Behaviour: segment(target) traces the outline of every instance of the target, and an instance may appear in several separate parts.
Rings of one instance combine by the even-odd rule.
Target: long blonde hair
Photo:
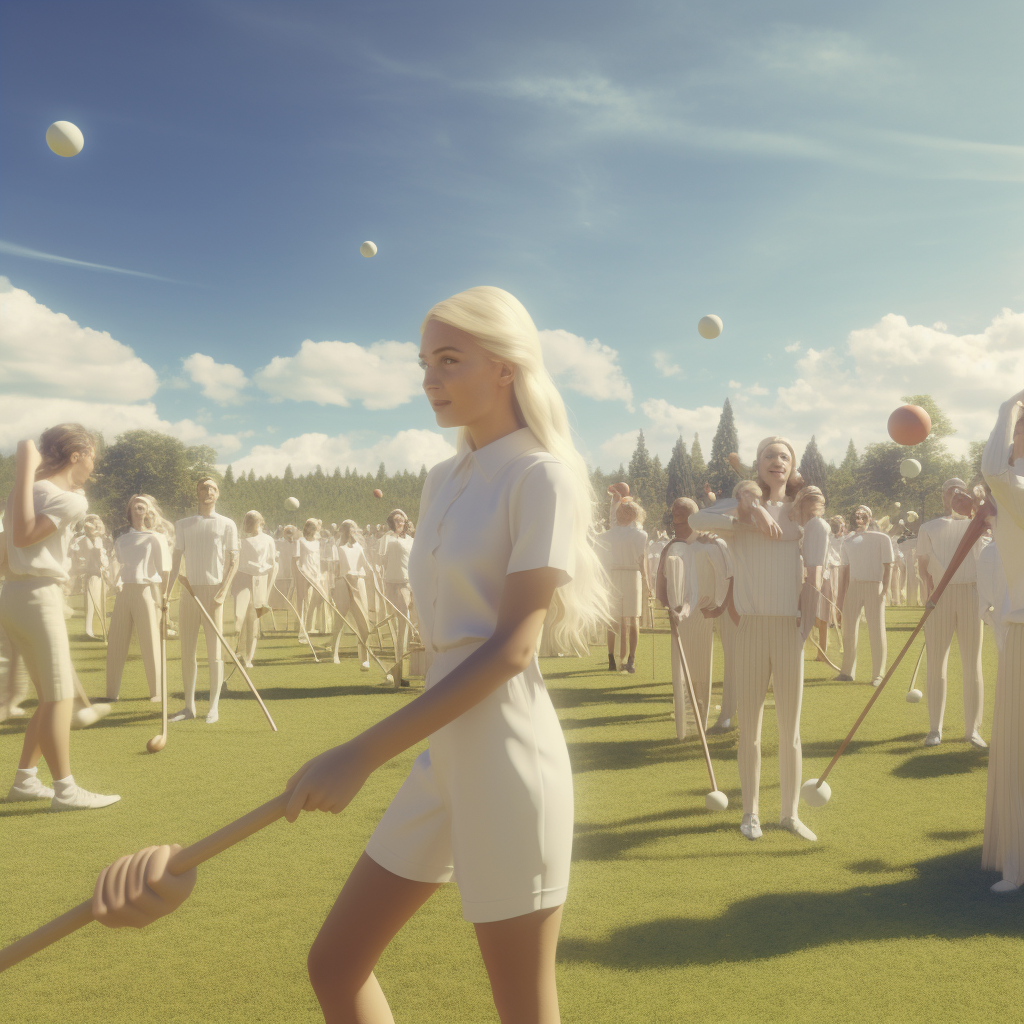
[[[471,335],[485,350],[515,368],[513,400],[518,421],[530,429],[542,447],[569,470],[573,485],[574,518],[572,543],[575,568],[573,579],[560,590],[551,627],[555,643],[571,647],[574,642],[585,643],[586,636],[595,625],[606,622],[609,614],[608,578],[592,544],[597,500],[585,462],[574,446],[564,402],[544,364],[537,328],[524,306],[511,293],[493,286],[477,286],[436,304],[427,314],[421,326],[421,334],[430,320],[437,320]],[[465,426],[459,431],[459,442],[471,443]]]

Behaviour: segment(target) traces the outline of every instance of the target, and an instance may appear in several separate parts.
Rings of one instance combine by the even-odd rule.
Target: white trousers
[[[941,734],[947,691],[947,666],[952,636],[956,633],[961,656],[965,733],[968,737],[981,726],[983,710],[983,683],[981,657],[983,631],[976,583],[948,584],[924,626],[927,665],[927,689],[930,729]]]
[[[1004,879],[1018,886],[1024,885],[1024,623],[1011,623],[1008,627],[1004,648],[1000,654],[990,748],[982,865],[983,869],[1001,871]]]
[[[251,662],[255,655],[257,644],[261,631],[257,608],[269,606],[268,584],[269,574],[254,575],[246,573],[237,572],[232,582],[232,593],[234,601],[235,628],[238,634],[238,654],[246,662]]]
[[[200,628],[205,632],[210,683],[210,704],[216,706],[224,676],[223,658],[219,640],[214,630],[199,610],[193,598],[182,588],[180,593],[179,616],[179,631],[181,650],[181,667],[186,707],[194,707],[197,670],[197,647]],[[223,605],[215,603],[213,599],[219,589],[219,585],[192,585],[196,596],[212,617],[218,629],[223,633]]]
[[[366,599],[365,578],[340,576],[336,582],[333,599],[338,611],[349,620],[357,632],[358,653],[360,662],[365,662],[368,657],[366,646],[368,631],[368,615]],[[338,616],[335,623],[332,646],[333,654],[337,657],[341,635],[345,622]]]
[[[737,713],[736,662],[735,646],[738,629],[726,609],[717,619],[723,651],[723,685],[720,716],[722,720],[735,718]]]
[[[713,620],[704,617],[699,610],[695,610],[679,625],[679,633],[704,728],[707,728],[711,689],[713,642]],[[689,701],[681,659],[675,637],[676,628],[674,622],[671,626],[671,660],[676,734],[679,741],[687,736],[687,720],[686,711]],[[698,712],[694,709],[695,719]]]
[[[118,698],[133,628],[137,633],[149,691],[150,698],[160,696],[159,647],[159,614],[152,584],[125,583],[116,596],[109,629],[106,663],[106,694],[109,699]]]
[[[760,743],[764,704],[770,681],[774,692],[779,736],[780,818],[797,817],[802,765],[802,751],[799,730],[803,682],[803,651],[796,617],[785,616],[742,616],[737,632],[735,644],[739,723],[738,761],[744,814],[758,813],[761,752]]]
[[[396,673],[401,676],[402,670],[402,663],[411,630],[405,616],[412,618],[412,592],[408,583],[386,582],[385,587],[385,598],[405,615],[397,615],[391,608],[386,606],[388,612],[392,617],[389,622],[393,640],[397,665]]]
[[[869,636],[872,658],[872,679],[880,678],[884,673],[887,656],[887,645],[884,613],[885,603],[882,583],[878,581],[860,581],[850,579],[843,605],[843,634],[844,652],[841,673],[855,678],[856,673],[860,610],[864,610]]]
[[[102,616],[102,621],[100,628],[100,635],[102,636],[106,627],[102,577],[96,575],[84,576],[85,630],[86,634],[91,637],[95,636],[94,627],[96,616]]]

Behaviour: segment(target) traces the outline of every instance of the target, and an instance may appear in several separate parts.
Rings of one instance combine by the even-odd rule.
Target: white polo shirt
[[[971,521],[967,518],[956,518],[948,515],[923,523],[919,529],[916,556],[919,561],[927,555],[928,561],[925,568],[932,580],[933,585],[937,585],[950,562]],[[950,583],[956,584],[977,582],[976,565],[982,546],[980,541],[973,545],[971,550],[954,573]]]
[[[8,538],[8,560],[11,572],[16,574],[50,577],[62,583],[69,579],[66,563],[74,527],[86,517],[89,502],[81,492],[63,490],[49,480],[40,480],[33,483],[33,504],[35,517],[47,516],[57,529],[43,540],[28,547],[15,547],[11,538]],[[13,488],[8,500],[5,516],[6,523],[13,523],[12,506],[14,494]]]
[[[175,525],[175,552],[184,552],[185,575],[191,585],[220,585],[223,581],[228,554],[239,552],[238,530],[235,523],[227,517],[215,512],[210,516],[196,515],[179,520]]]
[[[434,467],[427,476],[421,498],[419,524],[409,563],[409,577],[420,619],[419,627],[426,646],[440,652],[493,636],[506,575],[548,566],[559,570],[559,586],[569,582],[575,569],[573,555],[574,489],[570,470],[542,448],[530,429],[521,428],[476,451],[463,444],[456,455]]]
[[[166,571],[163,564],[163,552],[158,535],[148,531],[138,531],[133,528],[117,538],[114,544],[114,555],[120,565],[119,578],[123,584],[159,584],[162,580],[161,574]]]
[[[335,546],[336,560],[338,564],[339,574],[355,577],[365,577],[372,573],[364,551],[360,543],[352,543],[347,545],[341,544]]]
[[[402,584],[409,582],[409,561],[414,542],[414,538],[407,536],[399,537],[393,533],[388,533],[382,540],[380,557],[383,568],[385,582],[389,583]]]
[[[725,600],[728,589],[728,581],[732,574],[731,563],[725,542],[717,537],[708,542],[698,540],[694,533],[686,541],[670,540],[665,545],[669,550],[666,558],[674,556],[682,557],[688,578],[692,575],[695,586],[695,596],[691,597],[691,613],[703,608],[711,609],[719,606]]]
[[[273,538],[263,531],[253,536],[242,537],[240,543],[240,555],[239,572],[255,576],[265,575],[270,573],[277,558],[277,548]]]
[[[884,566],[894,561],[891,539],[884,533],[872,531],[858,531],[847,535],[842,549],[841,564],[850,566],[850,580],[858,582],[882,582]]]

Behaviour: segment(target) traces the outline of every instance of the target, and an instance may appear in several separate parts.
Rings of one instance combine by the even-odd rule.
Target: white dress
[[[477,923],[508,919],[565,902],[573,831],[572,776],[564,738],[535,657],[530,666],[430,737],[429,749],[421,754],[366,847],[369,856],[395,875],[436,884],[453,878],[459,885],[465,919]],[[442,679],[493,634],[507,574],[549,566],[561,570],[563,584],[572,577],[573,489],[568,469],[540,447],[534,435],[524,427],[474,452],[467,448],[431,470],[423,487],[418,528],[409,567],[426,649],[434,651],[426,687]]]

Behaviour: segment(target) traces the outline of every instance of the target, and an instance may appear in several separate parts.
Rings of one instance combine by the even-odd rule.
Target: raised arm
[[[996,499],[1000,513],[1006,512],[1020,528],[1024,528],[1024,480],[1015,473],[1009,463],[1011,452],[1015,458],[1024,454],[1017,449],[1024,448],[1024,440],[1018,441],[1015,437],[1015,428],[1018,420],[1024,413],[1024,390],[1001,405],[995,426],[984,449],[981,468],[984,477]]]
[[[46,515],[36,516],[33,498],[33,488],[36,472],[42,460],[33,440],[26,440],[18,443],[16,455],[16,476],[12,505],[11,544],[17,548],[29,547],[42,541],[56,531],[57,525]]]

